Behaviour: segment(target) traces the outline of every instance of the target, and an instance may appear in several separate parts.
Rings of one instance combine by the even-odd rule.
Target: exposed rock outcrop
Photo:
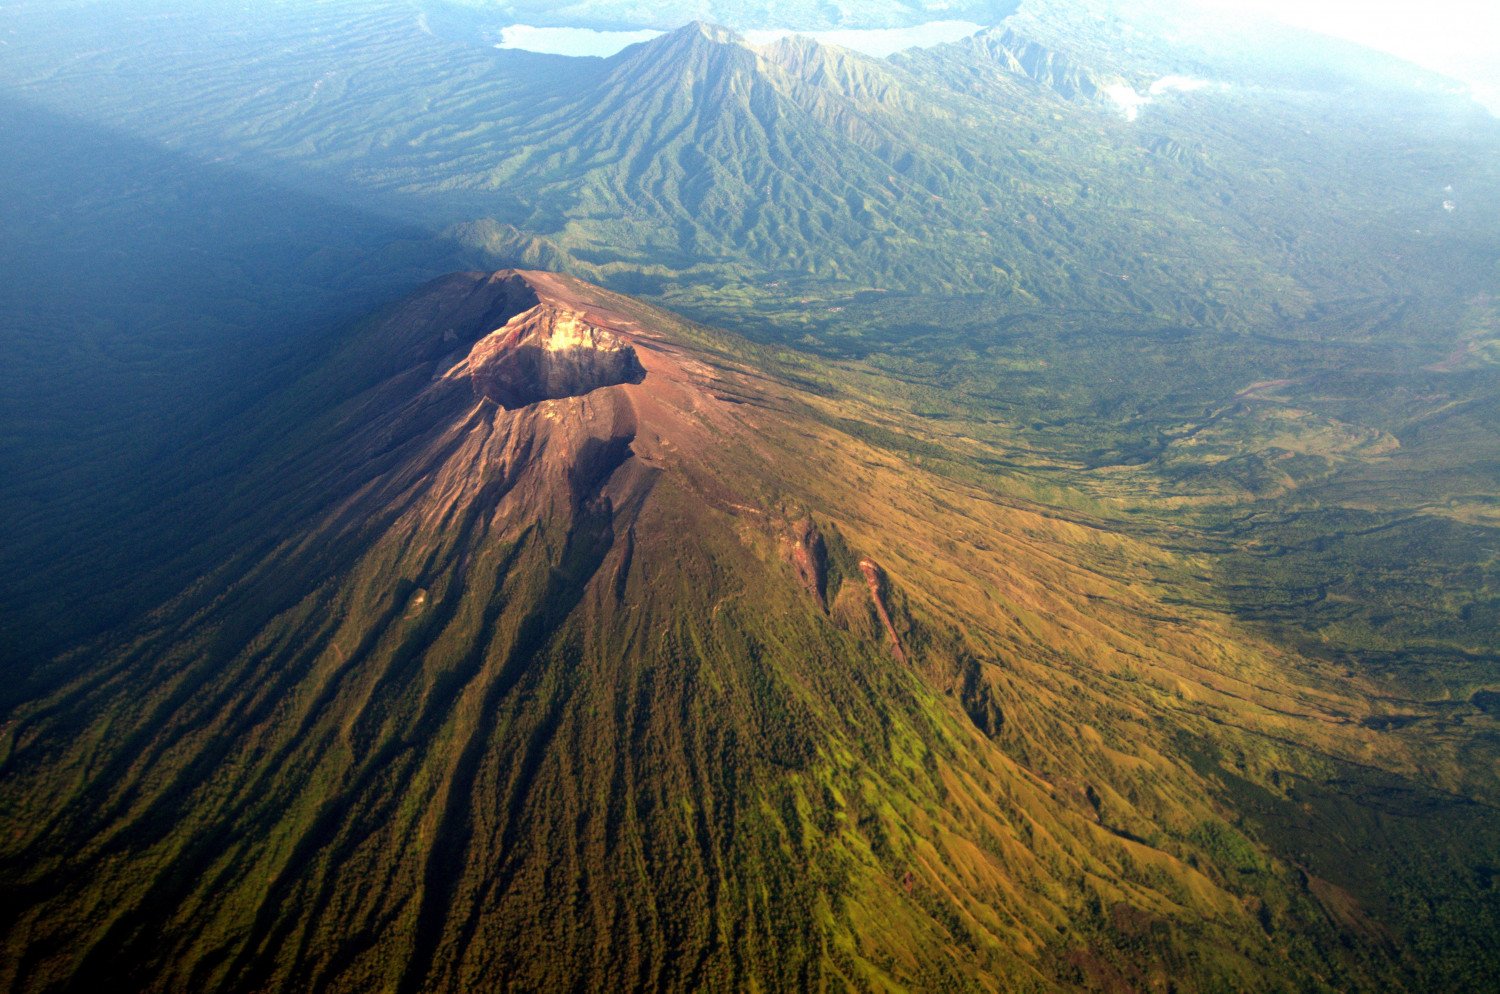
[[[642,382],[646,374],[632,346],[618,335],[589,321],[584,314],[544,302],[511,318],[504,326],[479,341],[469,354],[469,374],[476,393],[510,410],[547,400],[583,395],[604,387]]]
[[[859,568],[865,579],[873,606],[888,638],[891,651],[895,658],[903,662],[907,661],[907,656],[893,623],[887,602],[886,581],[884,570],[870,558],[860,559]]]
[[[786,541],[790,544],[786,555],[797,573],[802,585],[824,611],[828,610],[827,593],[827,549],[823,538],[811,518],[805,518],[790,525]]]

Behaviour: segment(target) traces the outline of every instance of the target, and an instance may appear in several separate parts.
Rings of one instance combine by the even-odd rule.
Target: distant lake
[[[765,44],[786,36],[799,34],[814,38],[820,42],[850,49],[874,56],[883,57],[908,48],[927,47],[961,39],[983,29],[983,25],[973,22],[948,20],[931,22],[911,28],[843,30],[800,32],[789,30],[757,30],[742,32],[747,41],[756,45]],[[653,30],[625,31],[600,31],[578,28],[553,28],[516,24],[502,29],[497,47],[557,55],[607,57],[628,46],[660,36],[664,32]]]
[[[562,27],[536,27],[517,23],[502,29],[496,48],[520,50],[557,55],[606,57],[614,54],[626,47],[658,37],[665,32],[654,30],[624,31],[598,31],[590,29]]]

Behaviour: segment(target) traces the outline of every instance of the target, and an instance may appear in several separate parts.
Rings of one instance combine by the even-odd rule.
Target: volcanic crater
[[[468,368],[475,393],[510,411],[543,401],[584,395],[603,387],[641,383],[647,374],[632,346],[618,335],[590,321],[583,313],[543,301],[513,317],[502,327],[476,342],[468,358]]]

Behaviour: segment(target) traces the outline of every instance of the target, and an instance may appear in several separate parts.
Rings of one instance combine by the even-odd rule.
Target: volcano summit
[[[405,991],[878,987],[1068,990],[1078,977],[1125,977],[1184,990],[1273,989],[1306,968],[1357,978],[1386,953],[1373,924],[1349,957],[1310,953],[1302,938],[1329,934],[1334,912],[1366,928],[1362,912],[1235,828],[1204,757],[1275,747],[1286,763],[1376,762],[1397,779],[1421,759],[1361,721],[1373,707],[1211,613],[1158,599],[1149,577],[1171,567],[1170,556],[1093,524],[1008,505],[847,432],[887,413],[818,388],[769,352],[578,281],[539,272],[447,276],[351,332],[321,364],[253,417],[289,431],[214,498],[213,537],[235,552],[148,615],[48,665],[5,729],[0,811],[10,813],[1,842],[10,989]]]

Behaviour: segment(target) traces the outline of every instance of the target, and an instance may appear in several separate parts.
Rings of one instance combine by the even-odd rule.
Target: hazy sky
[[[1451,76],[1494,87],[1495,95],[1500,96],[1500,0],[1293,0],[1197,0],[1203,5],[1264,13],[1289,24],[1340,36],[1399,56]]]
[[[1478,97],[1500,115],[1500,0],[1195,0],[1204,7],[1266,15],[1291,25],[1345,38],[1390,53],[1469,83]],[[518,24],[504,34],[501,45],[572,54],[606,55],[656,32],[627,35],[574,29],[537,29]],[[826,40],[881,56],[908,45],[936,43],[969,33],[959,21],[929,24],[930,31],[814,33]]]

